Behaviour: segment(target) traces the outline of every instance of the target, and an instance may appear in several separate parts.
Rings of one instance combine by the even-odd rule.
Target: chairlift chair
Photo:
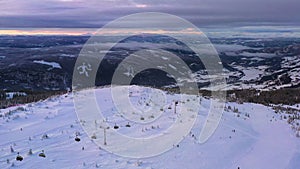
[[[22,161],[23,159],[23,157],[19,155],[19,151],[18,154],[16,158],[17,161]]]
[[[41,157],[45,158],[46,156],[44,152],[44,150],[42,150],[42,151],[39,155],[39,157]]]

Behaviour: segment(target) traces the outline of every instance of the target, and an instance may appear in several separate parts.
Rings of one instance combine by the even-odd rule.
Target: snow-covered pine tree
[[[33,154],[32,149],[29,149],[28,154],[28,155],[32,155]]]
[[[14,153],[14,150],[12,146],[10,146],[10,149],[11,153]]]

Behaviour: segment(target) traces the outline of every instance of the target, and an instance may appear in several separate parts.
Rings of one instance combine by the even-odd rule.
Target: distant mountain
[[[60,90],[66,90],[71,88],[72,75],[76,59],[85,42],[88,40],[89,36],[0,36],[0,89],[10,91],[33,90],[37,91]],[[218,52],[222,61],[224,68],[224,73],[228,84],[225,89],[247,89],[251,88],[268,90],[272,89],[287,88],[296,88],[300,86],[300,38],[264,38],[260,39],[252,38],[210,38]],[[172,38],[158,35],[139,35],[124,40],[115,45],[105,57],[98,71],[96,85],[99,86],[110,84],[113,73],[120,62],[129,55],[140,49],[151,49],[160,48],[168,51],[178,56],[187,63],[193,72],[193,76],[197,78],[199,87],[206,88],[209,86],[209,78],[202,63],[186,45]],[[175,80],[163,71],[154,70],[146,70],[138,74],[131,83],[157,87],[168,86],[176,86]],[[186,79],[180,79],[181,82]]]

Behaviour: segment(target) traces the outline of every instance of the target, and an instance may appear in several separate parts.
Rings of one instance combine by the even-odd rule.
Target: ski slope
[[[43,101],[0,110],[0,168],[41,168],[45,169],[68,168],[76,169],[87,168],[122,169],[222,169],[231,169],[240,167],[242,169],[297,169],[300,165],[300,141],[285,120],[280,120],[279,115],[274,113],[272,108],[257,104],[247,103],[242,104],[232,103],[226,103],[226,107],[230,105],[231,109],[226,108],[219,125],[216,131],[208,141],[200,145],[197,140],[211,104],[209,98],[201,98],[200,109],[195,125],[189,134],[184,138],[182,142],[169,151],[155,157],[139,159],[124,158],[107,152],[86,135],[77,118],[75,111],[72,94],[66,94],[61,96],[56,96]],[[148,109],[156,95],[150,95],[155,91],[167,99],[163,103],[161,115],[158,119],[146,124],[129,121],[118,114],[111,99],[110,88],[102,88],[96,89],[96,97],[99,104],[104,105],[104,113],[112,130],[115,124],[119,126],[118,132],[133,137],[147,137],[162,133],[176,120],[173,103],[176,100],[180,100],[180,94],[171,94],[146,87],[132,86],[130,98],[132,105],[142,110]],[[16,161],[17,151],[24,157],[24,161]],[[43,149],[47,158],[37,156]],[[80,138],[79,142],[75,142],[76,132]],[[32,149],[33,155],[28,155],[29,149]],[[108,145],[115,141],[107,139]],[[239,113],[233,112],[233,108],[237,108]],[[130,127],[125,126],[130,123]],[[184,104],[188,101],[180,103]]]

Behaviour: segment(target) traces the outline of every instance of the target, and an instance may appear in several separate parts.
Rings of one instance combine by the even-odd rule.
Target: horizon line
[[[4,28],[0,29],[0,36],[24,36],[28,35],[37,36],[64,36],[62,35],[69,36],[89,36],[96,35],[98,30],[102,28]],[[217,32],[222,30],[226,32],[240,31],[245,32],[253,31],[268,32],[276,32],[285,31],[296,32],[300,32],[300,28],[296,26],[239,26],[230,28],[224,27],[220,27],[200,28],[201,31],[206,30],[203,32]],[[124,30],[117,29],[115,30],[110,30],[103,33],[110,34],[118,34],[135,33],[140,34],[145,33],[162,34],[167,32],[170,33],[170,31],[158,30],[151,30],[145,31],[145,29],[131,30],[122,29]],[[188,30],[183,30],[171,32],[172,33],[183,33],[192,34],[199,33],[199,31],[186,29]]]

